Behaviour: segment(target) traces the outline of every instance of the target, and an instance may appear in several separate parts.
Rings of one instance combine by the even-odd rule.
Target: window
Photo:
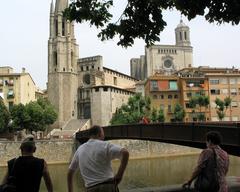
[[[9,89],[7,96],[8,99],[14,98],[14,94],[13,89]]]
[[[212,121],[219,121],[218,117],[212,117],[212,119],[211,117]]]
[[[158,85],[157,81],[153,80],[154,81],[150,81],[150,91],[158,91]]]
[[[193,80],[187,80],[186,83],[187,87],[191,87],[189,88],[194,87],[202,87],[203,89],[204,85],[204,80],[197,80],[191,79]]]
[[[237,89],[232,89],[230,90],[231,94],[232,95],[237,95]]]
[[[238,103],[236,101],[232,101],[231,104],[232,107],[238,107]]]
[[[186,94],[188,98],[192,97],[192,93],[190,92],[186,93]]]
[[[214,85],[215,84],[219,84],[219,80],[217,79],[210,79],[210,84]]]
[[[65,36],[65,21],[63,21],[62,24],[62,36]]]
[[[233,116],[232,119],[232,121],[238,121],[238,116]]]
[[[177,90],[178,89],[177,82],[178,81],[169,81],[169,89],[172,90]]]
[[[56,67],[58,63],[58,56],[57,52],[54,52],[54,59],[53,63],[54,63]]]
[[[87,65],[86,70],[89,71],[89,67]]]
[[[171,105],[168,105],[168,112],[169,112],[173,111],[171,109]]]
[[[58,36],[58,20],[55,20],[55,33],[56,31],[55,35]]]
[[[83,67],[81,67],[81,71],[83,71]]]
[[[160,95],[160,99],[164,99],[164,95]]]
[[[230,78],[230,84],[236,84],[237,83],[237,79],[235,78]]]
[[[99,92],[99,87],[97,87],[96,89],[95,87],[95,92]]]
[[[222,94],[228,94],[228,89],[221,89]]]
[[[174,95],[174,98],[177,99],[178,97],[178,95]]]
[[[184,35],[186,41],[187,39],[187,32],[185,30]]]
[[[182,39],[182,33],[181,32],[179,33],[180,39],[181,41]]]
[[[108,90],[108,87],[104,87],[103,90],[105,92],[109,91]]]
[[[114,85],[117,85],[117,77],[113,77]]]
[[[160,104],[160,109],[163,110],[164,110],[164,104]]]
[[[14,104],[13,102],[9,102],[8,104],[9,110],[9,112],[12,108]]]
[[[230,117],[225,117],[224,116],[223,121],[230,121]]]
[[[185,107],[187,108],[191,108],[188,102],[187,104],[186,102]]]
[[[227,84],[227,78],[221,78],[220,80],[221,84]]]
[[[172,95],[168,95],[168,99],[172,99]]]
[[[212,95],[220,95],[220,90],[218,89],[211,89],[210,91]]]
[[[90,97],[90,91],[88,89],[86,92],[86,98],[89,99]]]

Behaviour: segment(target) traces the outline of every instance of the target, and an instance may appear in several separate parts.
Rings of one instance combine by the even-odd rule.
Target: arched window
[[[187,39],[187,32],[185,30],[184,35],[186,41]]]
[[[62,24],[62,36],[65,36],[65,21],[63,19]]]
[[[180,33],[180,39],[182,42],[182,33],[180,31],[179,35]]]

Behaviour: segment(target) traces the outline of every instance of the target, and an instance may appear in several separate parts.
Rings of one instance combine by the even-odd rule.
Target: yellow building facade
[[[28,103],[31,101],[35,101],[36,99],[36,87],[34,82],[29,73],[26,72],[24,68],[23,68],[21,73],[14,73],[12,68],[10,67],[0,67],[0,95],[2,98],[6,106],[7,106],[9,110],[13,105],[21,103],[24,104]]]

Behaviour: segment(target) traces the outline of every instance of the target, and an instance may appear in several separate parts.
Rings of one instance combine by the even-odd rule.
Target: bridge
[[[161,142],[180,145],[203,149],[206,148],[205,138],[205,134],[209,131],[219,131],[223,138],[221,147],[231,155],[240,156],[240,122],[191,122],[189,123],[167,123],[145,124],[136,124],[126,125],[110,126],[104,127],[105,136],[105,140],[127,139],[144,140],[152,141]],[[88,130],[84,130],[86,131],[81,131],[76,134],[76,138],[81,144],[87,141],[89,137]]]

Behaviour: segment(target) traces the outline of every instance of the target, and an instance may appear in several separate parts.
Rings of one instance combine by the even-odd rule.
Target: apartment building
[[[216,98],[223,100],[228,97],[230,97],[232,101],[230,106],[225,112],[225,116],[223,121],[240,121],[240,71],[234,68],[221,68],[199,67],[196,68],[187,68],[180,70],[171,76],[167,76],[162,74],[156,74],[153,76],[149,77],[145,84],[145,95],[150,97],[152,102],[152,107],[159,109],[159,108],[163,109],[166,118],[166,122],[169,122],[173,120],[173,109],[177,103],[181,104],[184,108],[186,115],[184,119],[185,122],[197,121],[197,117],[201,114],[204,114],[206,121],[219,121],[219,119],[216,110],[216,106],[215,102]],[[189,103],[192,98],[200,95],[209,97],[209,106],[206,107],[197,105],[195,108],[191,108]]]
[[[37,100],[36,99],[35,95],[36,89],[36,87],[34,82],[32,78],[29,73],[26,72],[24,68],[23,68],[21,73],[15,73],[13,72],[13,68],[7,66],[5,67],[0,67],[0,95],[2,98],[5,104],[8,108],[9,110],[14,104],[18,104],[20,103],[25,104],[31,101]]]
[[[180,94],[179,79],[176,75],[174,76],[168,76],[160,74],[156,74],[153,76],[149,77],[145,85],[145,96],[150,97],[151,101],[151,107],[157,109],[157,110],[161,109],[164,111],[165,117],[165,121],[168,122],[173,121],[173,112],[174,108],[177,103],[180,103]]]

